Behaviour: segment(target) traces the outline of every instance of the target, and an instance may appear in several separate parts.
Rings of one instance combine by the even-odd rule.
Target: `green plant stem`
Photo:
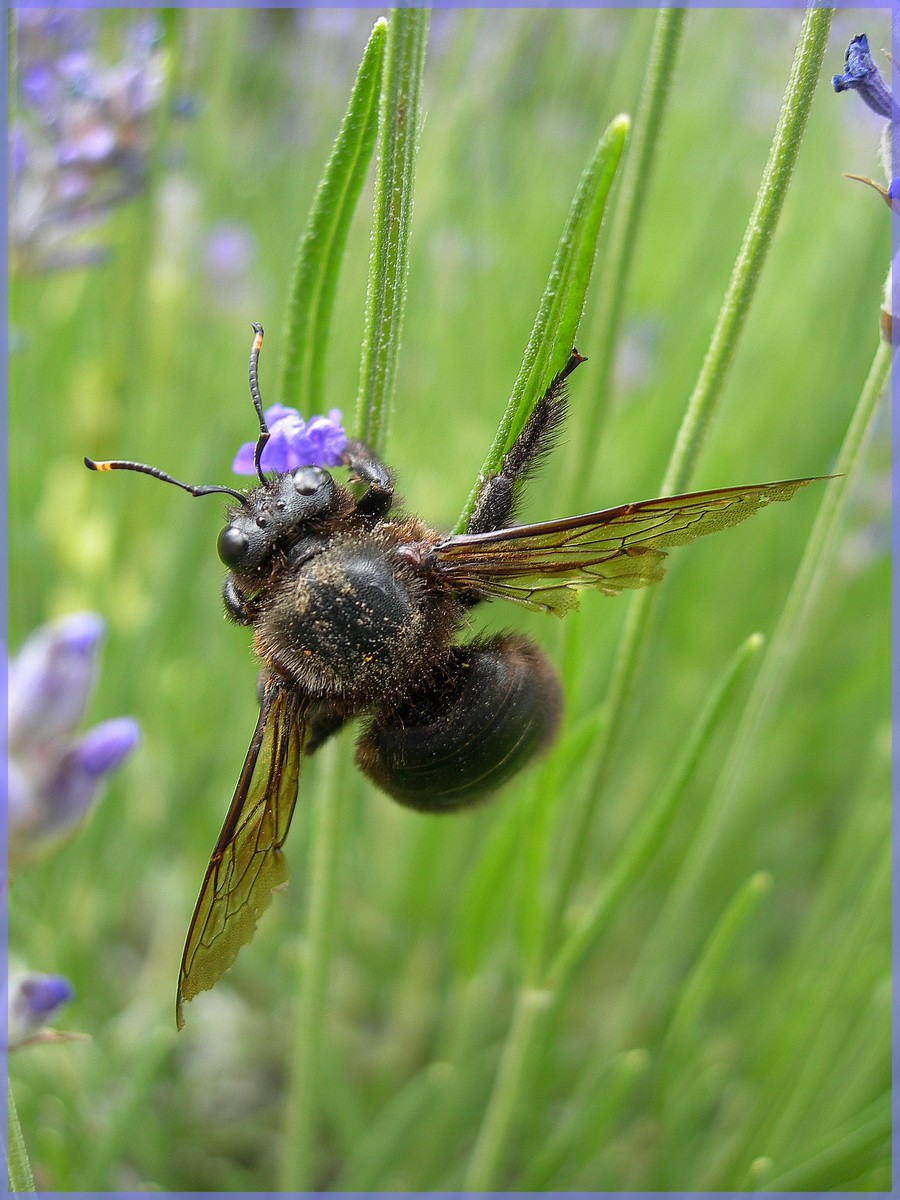
[[[684,1128],[695,1116],[694,1105],[690,1097],[683,1094],[687,1063],[702,1057],[702,1037],[699,1030],[701,1014],[715,992],[725,963],[739,934],[762,899],[770,893],[774,881],[768,872],[757,872],[746,881],[721,914],[677,996],[669,1026],[660,1048],[658,1065],[661,1144],[654,1190],[671,1190],[670,1164],[676,1157],[675,1146]]]
[[[581,487],[596,458],[603,422],[609,406],[615,357],[634,255],[646,199],[650,193],[654,164],[686,14],[686,9],[662,7],[658,13],[634,125],[634,133],[622,168],[618,192],[610,222],[605,258],[604,285],[599,291],[591,339],[591,364],[594,393],[600,398],[587,412],[584,433],[578,444],[578,463],[571,475],[573,491]]]
[[[763,637],[758,633],[752,635],[740,646],[711,692],[674,763],[670,774],[617,857],[611,873],[594,901],[563,944],[551,966],[548,978],[555,992],[565,993],[573,981],[576,972],[605,929],[620,900],[658,850],[669,828],[682,796],[738,682],[763,645]]]
[[[766,1180],[765,1188],[767,1192],[807,1193],[822,1190],[832,1191],[846,1179],[849,1184],[853,1179],[854,1163],[858,1162],[861,1170],[871,1161],[871,1155],[883,1146],[885,1161],[889,1161],[892,1124],[891,1100],[889,1095],[877,1099],[851,1121],[847,1121],[827,1139],[819,1142],[815,1149],[804,1161],[780,1175]]]
[[[377,19],[365,49],[346,112],[314,200],[304,232],[298,242],[282,340],[282,359],[276,395],[279,402],[299,407],[308,414],[322,410],[329,338],[338,276],[354,211],[369,169],[378,127],[378,110],[387,28],[386,19]]]
[[[538,1031],[551,999],[550,992],[524,986],[518,991],[507,1038],[502,1052],[493,1090],[465,1176],[462,1190],[476,1192],[494,1189],[514,1116],[524,1091]]]
[[[547,1132],[547,1136],[525,1164],[522,1177],[512,1182],[511,1191],[551,1191],[555,1180],[565,1177],[566,1168],[575,1153],[583,1160],[592,1156],[608,1136],[609,1127],[615,1122],[629,1101],[636,1087],[646,1075],[651,1065],[651,1056],[644,1048],[636,1048],[616,1054],[611,1059],[603,1054],[595,1054],[589,1060],[568,1100],[568,1116]]]
[[[506,454],[525,425],[533,409],[556,375],[565,367],[574,346],[592,270],[601,223],[612,184],[622,156],[631,124],[629,116],[620,113],[607,127],[579,181],[513,389],[491,447],[454,530],[457,534],[464,530],[474,509],[481,483],[499,472]]]
[[[706,435],[723,390],[771,242],[773,238],[797,160],[823,59],[833,14],[832,9],[810,8],[806,13],[774,137],[759,190],[701,371],[688,405],[663,484],[664,493],[686,491],[700,455]]]
[[[811,614],[819,598],[836,551],[841,520],[879,402],[889,381],[892,348],[880,341],[853,415],[835,467],[836,478],[829,483],[789,594],[749,696],[713,795],[689,852],[684,859],[670,899],[672,915],[682,912],[689,893],[721,846],[721,841],[739,802],[746,803],[740,784],[755,749],[761,728],[778,704],[787,678],[798,657]]]
[[[333,739],[325,745],[317,757],[320,770],[311,827],[306,953],[303,960],[289,1064],[289,1076],[279,1168],[279,1188],[283,1191],[301,1192],[314,1189],[316,1182],[316,1133],[321,1104],[317,1089],[320,1083],[319,1056],[326,994],[333,952],[334,898],[340,847],[343,803],[339,780],[340,746]]]
[[[809,9],[805,16],[776,131],[759,190],[701,371],[687,407],[660,493],[664,495],[685,491],[697,463],[712,418],[716,409],[776,227],[799,150],[826,45],[832,14],[830,10]],[[654,590],[638,592],[630,603],[588,771],[588,782],[581,794],[574,834],[569,843],[569,859],[561,873],[561,912],[580,875],[596,807],[604,787],[612,753],[630,708],[658,599]]]
[[[35,1192],[35,1184],[23,1138],[13,1095],[11,1083],[8,1083],[8,1171],[10,1190],[14,1192]]]
[[[496,1187],[496,1176],[522,1090],[547,1028],[547,1018],[559,1010],[580,966],[601,935],[622,895],[653,857],[668,829],[677,805],[723,713],[737,683],[763,642],[755,633],[737,650],[703,707],[666,782],[620,856],[610,879],[556,956],[546,974],[546,985],[526,986],[520,989],[492,1094],[469,1169],[466,1186],[475,1190]],[[538,970],[539,964],[531,962],[532,970]]]
[[[421,105],[422,82],[429,23],[429,10],[422,8],[397,9],[390,13],[380,106],[373,242],[367,293],[366,320],[355,425],[358,435],[377,451],[383,450],[394,389],[405,305],[408,258]]]
[[[709,936],[696,962],[678,993],[673,1012],[660,1052],[660,1070],[663,1081],[664,1099],[668,1092],[667,1082],[679,1056],[690,1053],[702,1009],[713,992],[723,964],[739,932],[761,899],[771,891],[773,882],[771,875],[766,872],[759,872],[747,879],[720,917]]]

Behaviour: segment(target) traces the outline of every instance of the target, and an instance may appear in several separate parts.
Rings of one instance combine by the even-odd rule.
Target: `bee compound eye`
[[[296,491],[302,495],[313,495],[330,477],[327,472],[318,467],[312,466],[298,467],[291,473]]]
[[[233,525],[229,525],[221,530],[217,542],[217,551],[221,561],[227,566],[233,567],[240,565],[246,555],[249,544],[247,536]]]

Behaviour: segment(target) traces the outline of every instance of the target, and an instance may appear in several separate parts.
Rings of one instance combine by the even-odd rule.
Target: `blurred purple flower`
[[[331,409],[327,417],[314,416],[307,423],[296,410],[277,404],[266,410],[265,415],[271,437],[262,453],[261,467],[267,471],[285,472],[300,466],[336,466],[341,464],[341,456],[348,439],[341,424],[342,416],[340,409]],[[254,456],[256,442],[243,444],[238,453],[231,468],[236,474],[255,475]]]
[[[207,234],[204,249],[204,265],[214,285],[219,282],[231,282],[236,278],[242,278],[251,266],[256,255],[256,239],[247,225],[234,221],[224,221],[212,225]]]
[[[29,147],[27,135],[21,124],[14,122],[11,128],[9,136],[9,163],[14,181],[21,177],[27,165],[29,153]]]
[[[28,972],[11,977],[8,982],[8,1049],[14,1049],[30,1042],[44,1040],[41,1035],[45,1032],[45,1027],[57,1017],[62,1007],[73,1000],[75,996],[74,988],[65,977]]]
[[[124,32],[121,61],[110,65],[98,51],[101,15],[88,9],[67,11],[16,9],[12,34],[19,66],[16,123],[21,130],[21,145],[29,153],[16,155],[10,198],[9,227],[13,269],[45,270],[98,262],[97,248],[67,245],[87,226],[98,226],[116,205],[141,191],[147,179],[150,129],[148,118],[164,97],[164,60],[159,48],[158,23],[141,16]]]
[[[133,752],[141,738],[137,724],[129,718],[110,719],[74,740],[71,736],[84,717],[97,675],[97,659],[104,631],[102,620],[93,613],[74,614],[35,631],[10,663],[8,705],[9,736],[8,781],[9,857],[13,867],[32,861],[81,824],[96,800],[106,777]]]
[[[872,57],[866,34],[861,34],[852,39],[845,54],[846,72],[841,75],[834,75],[832,80],[834,89],[838,93],[848,90],[855,90],[869,107],[879,115],[887,119],[891,118],[892,103],[891,94]]]
[[[257,258],[257,239],[249,226],[237,221],[222,220],[209,227],[202,242],[202,267],[206,285],[213,303],[218,307],[233,307],[243,311],[253,306],[248,299],[255,293],[253,271]]]

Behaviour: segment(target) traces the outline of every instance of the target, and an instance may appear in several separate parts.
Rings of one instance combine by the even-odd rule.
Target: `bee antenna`
[[[261,454],[270,437],[263,414],[261,396],[258,381],[258,362],[264,336],[264,331],[261,324],[254,322],[252,326],[254,333],[254,339],[251,347],[249,367],[249,381],[251,396],[259,420],[260,434],[254,451],[254,465],[260,480],[264,485],[268,482],[261,468]]]
[[[197,486],[185,484],[157,468],[148,465],[126,460],[94,461],[85,455],[84,460],[86,468],[95,471],[128,470],[146,474],[167,483],[172,484],[186,491],[195,497],[214,493],[224,493],[232,496],[245,506],[248,502],[246,496],[236,490],[223,486]]]

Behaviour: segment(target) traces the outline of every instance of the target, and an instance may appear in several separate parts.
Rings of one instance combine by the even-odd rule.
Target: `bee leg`
[[[443,671],[425,686],[375,713],[359,739],[356,756],[358,765],[374,783],[401,804],[425,812],[443,813],[469,806],[486,798],[554,740],[562,713],[562,692],[554,667],[534,643],[520,635],[501,635],[453,648]]]
[[[543,457],[552,449],[566,412],[566,379],[585,358],[574,348],[566,366],[554,379],[534,409],[526,425],[505,457],[499,473],[484,481],[477,498],[475,507],[465,532],[471,534],[489,532],[507,527],[513,519],[522,485],[539,465]]]
[[[340,730],[347,721],[347,717],[338,713],[333,707],[324,702],[319,702],[311,708],[307,721],[307,733],[304,745],[304,754],[311,754],[318,750],[325,741]]]
[[[234,582],[233,578],[230,573],[226,577],[223,589],[223,597],[226,610],[226,616],[237,624],[252,625],[252,618],[245,607],[242,596]]]
[[[342,455],[342,462],[350,468],[356,478],[367,485],[367,491],[357,500],[356,509],[361,515],[380,517],[385,516],[391,506],[394,493],[393,477],[389,469],[377,456],[373,450],[362,441],[350,439]]]

